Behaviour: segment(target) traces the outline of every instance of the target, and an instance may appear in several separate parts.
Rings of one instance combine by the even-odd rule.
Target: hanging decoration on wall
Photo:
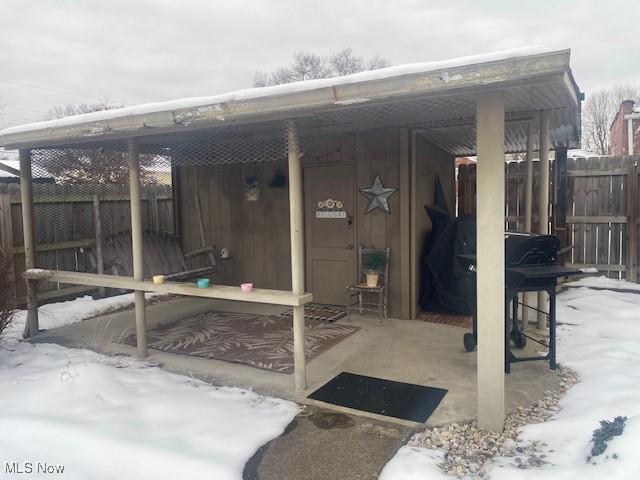
[[[280,169],[278,169],[275,173],[273,178],[269,184],[269,187],[274,188],[283,188],[286,186],[287,182],[287,177],[282,173]]]
[[[246,176],[244,179],[244,185],[243,187],[244,197],[246,201],[253,202],[258,201],[259,197],[259,192],[258,177],[254,176]]]
[[[332,218],[345,218],[347,217],[345,209],[342,201],[329,198],[325,200],[321,200],[317,202],[316,214],[316,218],[325,218],[323,219]]]
[[[383,210],[386,214],[390,214],[390,208],[388,198],[398,191],[398,188],[390,188],[384,187],[379,175],[375,177],[372,187],[367,188],[363,188],[359,190],[365,197],[368,202],[365,213],[368,214],[377,209]]]

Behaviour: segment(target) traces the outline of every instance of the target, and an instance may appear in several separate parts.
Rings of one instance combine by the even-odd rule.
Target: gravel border
[[[546,392],[541,400],[527,407],[521,407],[506,416],[504,432],[498,433],[478,429],[476,421],[465,423],[456,423],[439,427],[430,427],[412,437],[408,445],[443,451],[444,455],[443,461],[438,465],[445,474],[459,478],[478,479],[488,478],[488,472],[494,458],[499,457],[513,458],[513,466],[524,469],[540,467],[547,463],[543,448],[547,446],[544,442],[523,443],[519,438],[519,429],[528,424],[544,422],[559,410],[558,403],[568,389],[578,382],[578,377],[575,371],[565,367],[560,367],[557,372],[561,380],[557,389]]]

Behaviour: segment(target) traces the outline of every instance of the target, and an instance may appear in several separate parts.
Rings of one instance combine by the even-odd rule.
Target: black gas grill
[[[556,368],[556,310],[555,306],[557,279],[580,273],[579,270],[558,265],[559,240],[556,236],[507,232],[505,236],[505,372],[510,374],[510,365],[515,362],[537,360],[549,360],[551,370]],[[549,341],[548,345],[528,336],[520,330],[517,318],[519,305],[539,313],[537,307],[521,304],[518,300],[518,293],[545,291],[550,295],[549,313],[541,312],[548,316],[549,334]],[[548,352],[545,356],[517,357],[511,353],[511,340],[519,350],[525,347],[527,338],[548,348]],[[473,332],[464,335],[464,343],[466,351],[473,351],[477,343],[477,316],[474,308],[473,323]],[[476,264],[475,255],[462,255],[461,260],[466,263],[469,271],[475,272]]]

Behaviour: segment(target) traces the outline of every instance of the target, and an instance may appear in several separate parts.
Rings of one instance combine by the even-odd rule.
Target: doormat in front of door
[[[245,364],[255,367],[281,373],[293,373],[293,348],[292,319],[287,317],[213,311],[203,313],[150,329],[147,333],[147,347],[163,351]],[[352,325],[331,324],[316,320],[307,320],[305,332],[305,351],[307,360],[311,360],[360,329]],[[118,342],[136,346],[136,337],[133,333]]]
[[[346,313],[344,309],[343,309],[313,303],[305,305],[305,320],[318,320],[326,322],[334,322],[346,316]],[[292,317],[293,313],[292,309],[284,312],[280,315],[288,317]]]
[[[342,372],[337,376],[311,394],[308,398],[336,405],[386,416],[417,422],[424,423],[435,410],[447,392],[447,390],[443,389],[393,381],[354,374],[346,372]]]

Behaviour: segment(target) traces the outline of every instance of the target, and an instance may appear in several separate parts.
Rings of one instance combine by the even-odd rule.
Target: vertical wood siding
[[[195,193],[200,197],[207,241],[219,248],[226,247],[231,250],[231,259],[219,261],[218,283],[237,284],[243,281],[252,281],[260,288],[291,289],[288,188],[272,188],[268,185],[278,169],[287,176],[287,167],[284,161],[247,164],[179,167],[181,227],[185,252],[199,247],[198,221],[194,206]],[[401,268],[404,259],[411,255],[409,237],[408,213],[411,206],[403,192],[410,188],[407,170],[410,152],[409,130],[397,128],[384,128],[358,133],[349,133],[316,138],[301,160],[304,166],[347,164],[356,165],[355,189],[369,187],[376,175],[380,175],[384,185],[401,189],[390,198],[391,215],[379,211],[365,215],[366,199],[356,192],[355,217],[358,244],[370,247],[391,247],[389,303],[391,316],[409,318],[409,294],[407,290],[411,272]],[[422,154],[419,187],[432,192],[435,168],[441,171],[441,178],[453,201],[454,189],[453,158],[423,140],[419,148],[430,149]],[[260,189],[258,202],[245,201],[243,193],[243,180],[248,175],[257,176]],[[434,197],[422,193],[419,208],[424,213],[423,206],[432,202]],[[448,163],[449,167],[433,167],[432,162]]]

